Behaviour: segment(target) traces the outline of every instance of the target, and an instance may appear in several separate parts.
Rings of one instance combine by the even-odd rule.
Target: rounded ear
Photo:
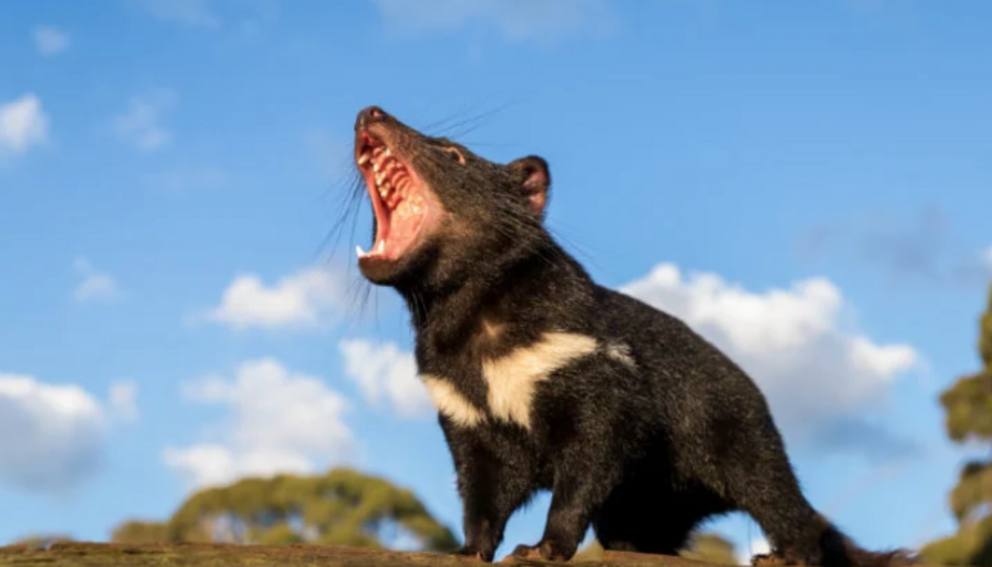
[[[532,210],[537,217],[543,218],[549,196],[548,193],[551,181],[547,161],[540,157],[531,155],[514,161],[508,165],[516,181],[520,186]]]

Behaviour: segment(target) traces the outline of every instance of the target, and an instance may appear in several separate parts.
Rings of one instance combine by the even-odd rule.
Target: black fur
[[[374,283],[394,287],[408,303],[416,336],[416,358],[420,373],[443,377],[486,418],[481,424],[463,428],[444,415],[438,417],[453,456],[464,506],[465,553],[491,562],[510,515],[541,488],[553,491],[545,532],[537,546],[519,546],[514,554],[560,560],[571,558],[590,524],[605,549],[674,554],[685,544],[693,528],[708,516],[739,510],[750,513],[774,545],[770,561],[826,566],[889,565],[908,559],[901,553],[875,554],[857,548],[816,512],[803,496],[762,393],[736,364],[679,320],[633,298],[599,286],[543,227],[543,211],[550,179],[545,160],[533,156],[505,165],[495,164],[446,139],[426,137],[373,106],[361,112],[356,127],[356,158],[370,136],[385,144],[422,178],[429,191],[443,204],[444,212],[398,262],[359,262],[363,274]],[[538,385],[531,406],[531,429],[494,418],[487,406],[487,385],[482,376],[482,361],[495,359],[534,343],[545,332],[568,332],[595,338],[600,347],[590,355],[575,359]],[[607,354],[607,344],[629,346],[629,362]]]

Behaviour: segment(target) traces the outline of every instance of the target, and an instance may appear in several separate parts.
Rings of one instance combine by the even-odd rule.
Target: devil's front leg
[[[557,561],[566,561],[572,558],[586,533],[594,514],[606,500],[621,477],[622,459],[614,450],[610,428],[603,422],[580,424],[571,431],[576,432],[555,449],[553,457],[555,475],[552,490],[552,498],[544,533],[540,542],[533,546],[519,545],[512,554],[517,557]]]
[[[491,439],[483,439],[479,433],[470,429],[461,429],[442,423],[454,459],[458,480],[458,489],[463,502],[463,527],[465,544],[457,553],[476,557],[484,562],[491,562],[496,550],[502,541],[506,524],[512,513],[528,499],[533,490],[533,464],[526,459],[524,451],[507,443]]]

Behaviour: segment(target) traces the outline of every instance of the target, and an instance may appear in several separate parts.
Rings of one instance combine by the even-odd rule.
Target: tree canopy
[[[735,551],[734,543],[715,533],[699,532],[691,537],[686,548],[679,553],[683,557],[716,565],[726,565],[733,566],[739,563]],[[597,561],[604,552],[601,545],[594,539],[593,541],[578,551],[572,561],[577,562]]]
[[[9,543],[9,545],[16,546],[23,546],[44,548],[56,543],[75,541],[70,536],[61,534],[36,534],[19,538]]]
[[[992,566],[992,459],[982,458],[968,462],[961,471],[959,481],[950,496],[950,506],[959,523],[958,534],[930,543],[921,550],[922,555],[933,562],[950,565]],[[980,321],[978,348],[982,366],[978,372],[960,378],[941,395],[940,401],[946,413],[945,425],[950,438],[957,443],[976,442],[992,448],[992,289],[990,289],[988,306]]]
[[[684,557],[717,565],[735,565],[739,563],[733,543],[714,533],[701,532],[693,535],[687,548],[679,554]]]
[[[384,479],[359,473],[350,469],[335,469],[326,474],[313,476],[281,475],[268,478],[245,478],[227,486],[209,488],[191,494],[167,522],[131,520],[116,526],[110,538],[119,543],[181,542],[225,542],[279,545],[307,542],[367,547],[406,547],[434,551],[448,551],[458,546],[453,533],[434,519],[412,492],[395,486]]]

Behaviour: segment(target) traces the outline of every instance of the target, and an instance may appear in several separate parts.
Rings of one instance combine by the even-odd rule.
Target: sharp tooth
[[[359,258],[360,258],[366,255],[366,253],[362,248],[360,245],[356,245],[356,253]]]
[[[365,165],[371,158],[371,157],[367,151],[359,156],[358,163],[361,167],[361,165]]]
[[[380,166],[378,162],[373,162],[373,169],[377,174],[380,170]]]
[[[374,251],[378,253],[380,253],[384,252],[385,244],[384,238],[378,242],[378,243]]]
[[[376,182],[376,183],[381,185],[385,179],[385,174],[380,172],[379,173],[377,169],[377,172],[375,176]]]
[[[390,149],[387,147],[384,152],[384,155],[387,156],[387,157],[392,155]]]

